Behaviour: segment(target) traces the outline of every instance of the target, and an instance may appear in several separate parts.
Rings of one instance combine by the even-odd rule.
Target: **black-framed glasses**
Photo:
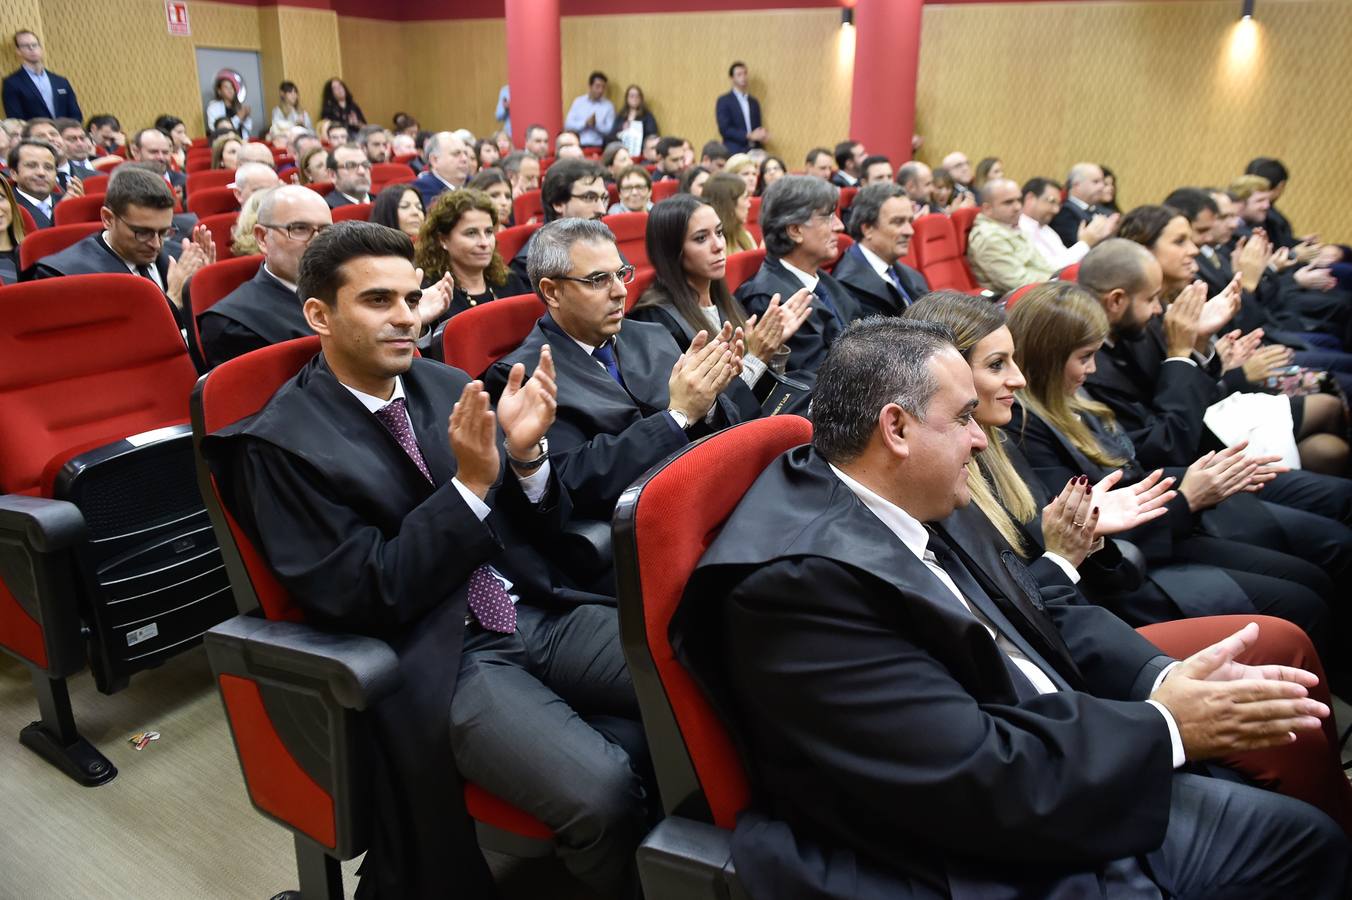
[[[171,227],[163,229],[151,229],[133,225],[120,215],[113,213],[114,217],[127,226],[136,241],[143,243],[150,243],[158,238],[161,242],[169,240],[175,233],[175,228]]]
[[[627,265],[614,272],[601,272],[585,277],[581,277],[565,275],[556,276],[556,280],[566,280],[576,282],[587,286],[593,290],[599,291],[609,288],[612,280],[617,280],[623,285],[627,285],[633,282],[637,269],[631,265]]]
[[[358,171],[364,168],[371,169],[372,165],[369,161],[364,160],[360,161],[353,161],[337,164],[337,170],[346,171]]]
[[[598,203],[609,199],[609,195],[605,193],[588,192],[581,194],[571,194],[572,199],[577,199],[586,203]]]
[[[315,224],[296,222],[284,224],[265,223],[259,222],[259,224],[266,228],[285,232],[290,239],[301,242],[309,242],[314,236],[330,227],[329,223]]]

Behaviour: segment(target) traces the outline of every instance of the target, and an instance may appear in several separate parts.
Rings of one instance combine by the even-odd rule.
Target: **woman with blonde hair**
[[[257,223],[261,202],[273,189],[254,191],[245,202],[239,213],[235,223],[231,230],[231,254],[236,257],[259,254],[261,250],[254,235],[254,225]]]
[[[979,191],[986,183],[1004,178],[1005,174],[1002,160],[994,157],[986,157],[979,161],[975,169],[971,187],[973,192]]]
[[[749,215],[751,194],[743,180],[737,176],[724,173],[714,174],[704,185],[702,198],[713,207],[721,222],[728,253],[733,253],[756,249],[757,243],[746,227]]]
[[[333,174],[327,165],[329,151],[321,147],[315,147],[305,152],[297,163],[296,174],[299,183],[303,185],[318,183],[329,183],[333,181]]]
[[[423,271],[424,283],[435,283],[449,273],[455,282],[449,307],[442,318],[446,319],[475,306],[500,298],[525,293],[511,275],[496,247],[497,208],[491,197],[479,190],[464,189],[443,193],[428,210],[417,243],[416,263]]]
[[[759,167],[755,159],[744,153],[738,153],[731,156],[726,163],[722,171],[724,173],[738,176],[747,184],[747,196],[754,196],[759,179]]]
[[[242,148],[243,142],[239,135],[232,133],[226,133],[216,138],[212,144],[211,169],[237,169],[239,152]]]

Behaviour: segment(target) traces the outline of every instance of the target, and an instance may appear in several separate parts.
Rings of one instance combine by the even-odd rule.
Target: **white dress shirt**
[[[749,101],[749,95],[734,88],[732,92],[742,112],[745,124],[745,130],[748,136],[749,142],[749,134],[753,129]]]
[[[163,292],[165,289],[165,284],[161,279],[156,260],[146,265],[152,280]],[[114,255],[126,266],[131,274],[141,277],[141,273],[138,269],[138,264],[130,262],[121,257],[114,250]],[[102,240],[111,250],[113,246],[109,239],[109,233],[105,230],[102,234]]]
[[[32,205],[40,209],[47,218],[51,219],[53,215],[53,206],[54,208],[53,195],[49,194],[46,199],[40,199],[31,195],[16,187],[15,191]]]
[[[1040,225],[1031,217],[1025,214],[1021,214],[1018,227],[1027,237],[1034,247],[1054,270],[1058,270],[1081,261],[1091,248],[1084,241],[1078,241],[1071,247],[1067,248],[1055,230],[1049,225]]]
[[[603,97],[599,100],[592,100],[589,94],[583,94],[574,100],[565,119],[565,129],[578,133],[580,145],[585,146],[602,146],[614,123],[615,109],[611,101]],[[585,126],[586,120],[595,115],[594,126]]]

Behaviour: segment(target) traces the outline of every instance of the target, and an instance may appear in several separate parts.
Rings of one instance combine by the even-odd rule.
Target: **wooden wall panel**
[[[771,152],[784,157],[790,168],[800,168],[807,150],[818,144],[829,146],[844,137],[848,126],[853,57],[852,32],[841,27],[838,9],[781,11],[563,17],[562,23],[564,108],[586,89],[587,73],[598,68],[610,78],[610,97],[619,109],[628,83],[640,84],[663,132],[688,138],[698,151],[703,142],[718,137],[714,111],[715,99],[730,88],[726,69],[735,58],[745,60],[751,73],[751,93],[760,99]]]
[[[405,23],[405,33],[409,77],[406,110],[417,117],[424,127],[433,130],[452,130],[463,127],[482,138],[497,128],[494,113],[498,92],[507,79],[505,21],[501,19]]]
[[[1175,186],[1227,183],[1255,155],[1278,156],[1294,174],[1281,205],[1299,231],[1319,231],[1328,239],[1352,241],[1352,204],[1324,178],[1352,167],[1352,143],[1336,97],[1339,86],[1352,82],[1352,23],[1346,0],[1262,0],[1254,23],[1238,23],[1239,4],[1230,0],[1193,0],[1189,2],[1040,3],[925,7],[918,91],[918,129],[927,139],[919,157],[934,165],[950,150],[961,149],[975,162],[984,155],[1001,155],[1012,178],[1048,175],[1063,179],[1069,166],[1080,159],[1098,160],[1117,170],[1123,207],[1158,202]]]
[[[390,124],[395,112],[402,111],[407,104],[407,83],[413,79],[409,71],[421,67],[401,65],[399,61],[409,61],[404,36],[408,24],[344,16],[339,15],[337,21],[343,76],[370,122]],[[306,103],[314,103],[310,113],[318,115],[322,83],[310,94],[305,95]]]
[[[303,107],[317,123],[323,88],[328,79],[344,75],[337,17],[331,10],[316,10],[285,6],[276,8],[282,65],[279,76],[267,79],[264,89],[266,108],[263,112],[270,122],[271,111],[278,101],[277,85],[284,79],[296,82]],[[260,8],[260,17],[266,11]]]

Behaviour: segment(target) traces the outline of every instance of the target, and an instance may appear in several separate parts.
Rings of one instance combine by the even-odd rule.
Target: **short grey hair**
[[[814,214],[834,212],[839,196],[839,189],[823,179],[812,176],[787,175],[777,180],[765,191],[759,220],[766,248],[770,254],[780,257],[792,252],[795,246],[787,231],[789,226],[806,224]]]
[[[1081,162],[1072,166],[1068,174],[1066,184],[1068,190],[1089,176],[1092,170],[1099,170],[1101,174],[1101,168],[1097,163]]]
[[[905,191],[900,185],[892,183],[877,183],[863,187],[857,194],[849,209],[848,234],[857,242],[863,238],[862,225],[877,226],[882,207],[887,200],[895,198],[909,198]]]
[[[452,136],[452,132],[437,132],[427,137],[425,141],[423,149],[423,153],[426,159],[430,161],[435,156],[442,152],[442,147],[443,139]]]
[[[518,174],[524,161],[528,158],[533,159],[539,159],[533,153],[523,150],[516,150],[501,159],[499,164],[505,173],[511,176]]]
[[[892,317],[874,316],[854,323],[834,341],[818,373],[812,403],[814,448],[831,463],[840,464],[852,461],[865,451],[878,427],[878,415],[884,406],[895,404],[922,422],[940,385],[930,361],[945,350],[956,350],[951,330],[938,323]]]
[[[599,221],[577,218],[564,218],[555,220],[542,226],[531,238],[527,259],[527,272],[531,286],[537,295],[544,299],[539,289],[539,282],[545,278],[557,278],[566,274],[572,269],[571,250],[573,245],[580,242],[601,243],[616,243],[615,236],[607,226]]]
[[[930,168],[925,164],[918,161],[910,161],[900,167],[896,174],[895,179],[896,183],[903,186],[912,182],[920,178],[922,172]]]

